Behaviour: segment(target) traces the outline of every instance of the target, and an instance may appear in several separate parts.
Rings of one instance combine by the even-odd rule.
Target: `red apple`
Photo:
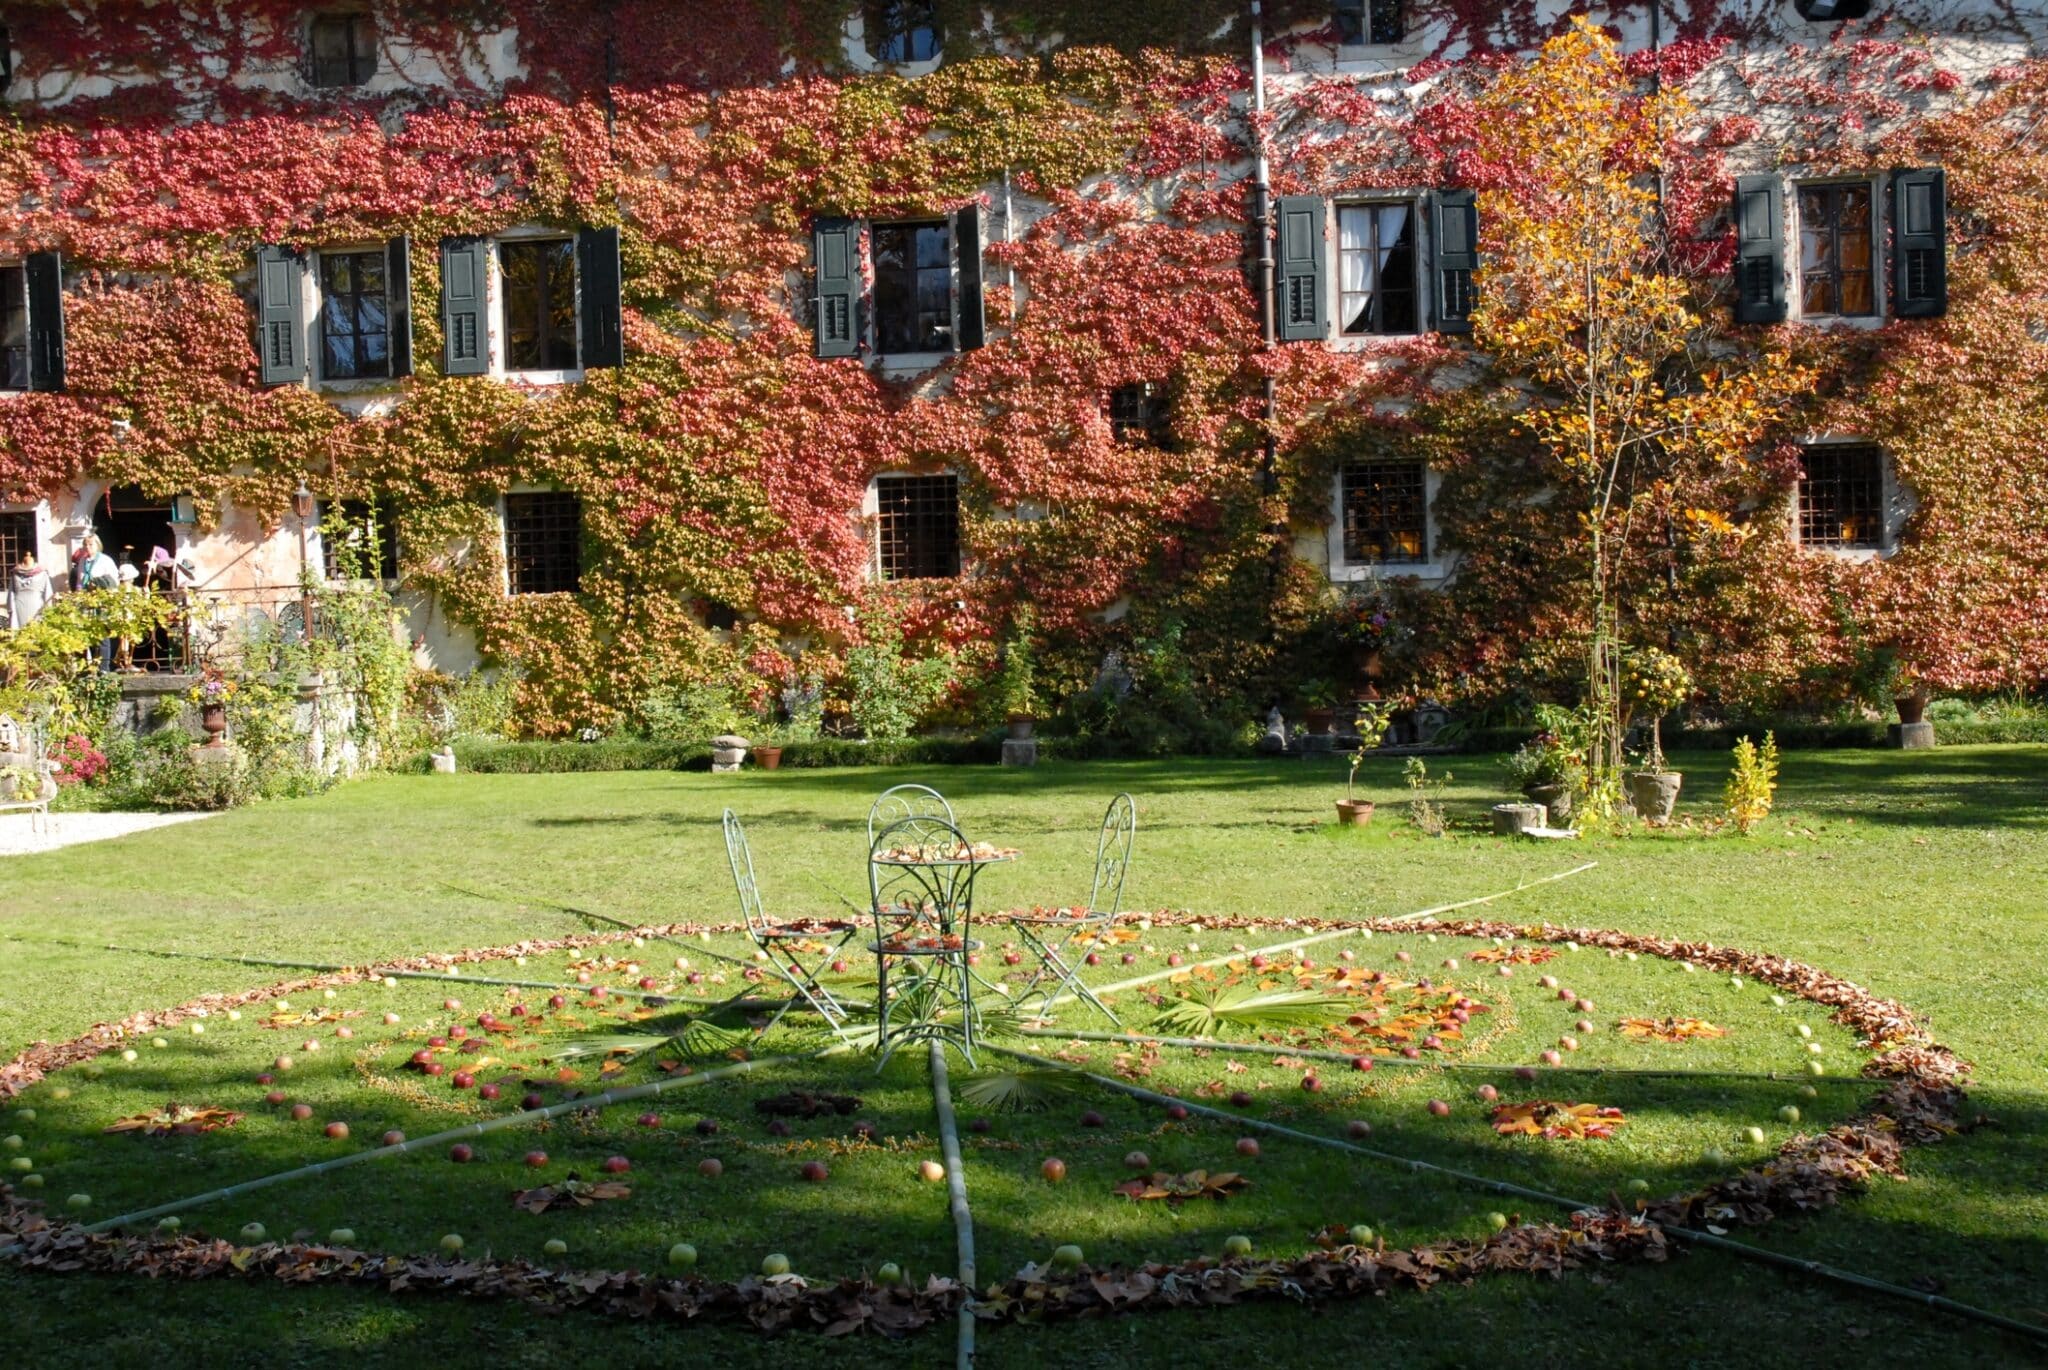
[[[428,1040],[429,1047],[438,1049],[447,1047],[449,1043],[449,1039],[445,1036],[441,1035],[430,1036]]]
[[[1475,1092],[1478,1099],[1486,1103],[1492,1103],[1498,1100],[1499,1094],[1498,1089],[1491,1084],[1482,1084]]]
[[[1185,1121],[1190,1115],[1189,1109],[1181,1104],[1175,1103],[1168,1106],[1166,1110],[1168,1118],[1173,1121]]]
[[[1411,953],[1405,950],[1396,952],[1396,960],[1402,963],[1412,963],[1413,957]]]
[[[829,1170],[822,1161],[812,1160],[804,1163],[800,1168],[801,1178],[807,1182],[816,1183],[821,1183],[829,1179]]]
[[[545,1106],[545,1098],[537,1092],[530,1092],[523,1096],[521,1103],[522,1108],[529,1111],[539,1109]]]
[[[1322,1088],[1322,1084],[1319,1078],[1313,1074],[1307,1074],[1302,1077],[1301,1088],[1308,1092],[1319,1092]]]
[[[472,1087],[475,1082],[474,1075],[467,1071],[456,1071],[451,1078],[452,1087],[458,1089],[467,1089]]]
[[[524,1159],[525,1164],[532,1168],[544,1168],[548,1163],[548,1155],[542,1150],[533,1150],[525,1154]]]
[[[395,1129],[391,1129],[382,1134],[381,1144],[388,1147],[402,1144],[405,1140],[405,1132]]]
[[[708,1136],[717,1134],[720,1125],[715,1119],[707,1118],[700,1118],[694,1126],[694,1130],[700,1135]]]
[[[1562,1054],[1554,1049],[1546,1049],[1539,1056],[1543,1064],[1554,1067],[1562,1064]]]
[[[557,994],[549,997],[548,1003],[551,1008],[559,1010],[566,1006],[566,999],[563,995]]]
[[[1235,1147],[1239,1155],[1249,1158],[1257,1158],[1260,1154],[1260,1145],[1256,1138],[1248,1137],[1241,1137],[1236,1140]]]
[[[1138,959],[1137,954],[1127,952],[1122,954],[1121,959],[1121,963],[1125,965],[1133,965],[1137,963]]]
[[[658,1128],[661,1124],[661,1120],[658,1114],[649,1111],[639,1116],[638,1121],[639,1125],[648,1128]]]
[[[294,1120],[301,1121],[309,1119],[313,1115],[313,1110],[310,1105],[302,1103],[291,1106],[290,1115]]]
[[[1583,1014],[1593,1012],[1595,1008],[1593,1001],[1583,998],[1576,1001],[1576,1007],[1577,1011]]]
[[[617,1174],[625,1173],[631,1169],[631,1164],[627,1157],[615,1155],[606,1159],[602,1164],[602,1168],[606,1173]]]
[[[1230,1101],[1233,1106],[1241,1108],[1249,1107],[1253,1101],[1252,1095],[1248,1091],[1238,1090],[1231,1095]]]
[[[1041,1169],[1042,1176],[1048,1183],[1059,1183],[1065,1179],[1067,1172],[1066,1164],[1058,1158],[1048,1158],[1042,1162]]]
[[[1531,1066],[1517,1066],[1513,1072],[1517,1080],[1527,1082],[1534,1081],[1537,1077],[1537,1071]]]
[[[421,1049],[412,1054],[411,1060],[413,1064],[424,1066],[433,1060],[433,1053],[426,1049]]]
[[[1150,1160],[1146,1153],[1140,1150],[1134,1150],[1127,1153],[1122,1162],[1127,1168],[1139,1171],[1149,1171],[1151,1166]]]
[[[642,977],[638,982],[639,988],[643,990],[653,990],[657,987],[658,981],[653,977]]]
[[[1097,966],[1101,964],[1101,959],[1098,953],[1090,951],[1084,958],[1084,964],[1091,966]]]
[[[334,1121],[327,1124],[325,1128],[325,1135],[332,1139],[346,1139],[349,1135],[349,1127],[347,1123],[342,1121]]]
[[[711,1157],[700,1161],[698,1168],[699,1173],[707,1178],[716,1179],[722,1174],[723,1166],[719,1158]]]
[[[1353,1058],[1351,1063],[1355,1071],[1371,1071],[1374,1067],[1374,1062],[1371,1057],[1361,1055]]]
[[[496,1084],[484,1084],[479,1087],[478,1092],[480,1098],[488,1100],[497,1100],[501,1095],[501,1087]]]
[[[1263,970],[1268,966],[1269,962],[1264,956],[1255,954],[1250,958],[1249,963],[1250,967],[1256,970]]]
[[[1440,1118],[1449,1116],[1452,1108],[1448,1102],[1440,1099],[1431,1099],[1427,1105],[1427,1109],[1432,1115]]]
[[[1371,1135],[1372,1129],[1369,1123],[1363,1120],[1352,1120],[1347,1125],[1347,1132],[1353,1138],[1363,1138]]]
[[[449,1159],[453,1162],[460,1164],[469,1163],[474,1157],[474,1152],[472,1147],[464,1143],[457,1143],[450,1148]]]
[[[273,1106],[285,1103],[288,1096],[282,1090],[272,1090],[265,1095],[265,1102]]]
[[[255,1077],[255,1082],[261,1085],[267,1086],[273,1083],[275,1077],[271,1074],[266,1072]]]
[[[589,991],[589,997],[594,1000],[601,1000],[607,997],[607,990],[605,986],[599,985],[592,987]]]
[[[1098,1112],[1090,1110],[1083,1113],[1079,1120],[1081,1126],[1091,1128],[1099,1128],[1105,1125],[1105,1118]]]
[[[444,1000],[443,1006],[445,1010],[452,1012],[461,1010],[462,1005],[458,999],[451,998]]]
[[[1184,958],[1178,953],[1169,953],[1166,959],[1167,965],[1171,967],[1177,967],[1184,964]]]
[[[461,1024],[455,1024],[449,1029],[448,1037],[453,1040],[460,1040],[468,1037],[468,1028]]]

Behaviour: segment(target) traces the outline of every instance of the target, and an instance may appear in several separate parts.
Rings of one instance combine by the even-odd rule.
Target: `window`
[[[340,500],[321,523],[325,574],[329,580],[378,578],[389,582],[399,579],[395,516],[397,511],[388,497],[374,500]]]
[[[503,286],[507,371],[567,371],[577,367],[575,252],[572,240],[501,241],[499,253]]]
[[[0,267],[0,390],[23,391],[30,389],[30,350],[25,267],[17,265]]]
[[[10,576],[24,554],[34,552],[40,561],[41,551],[37,536],[37,516],[33,510],[0,512],[0,574]],[[4,616],[0,616],[0,623],[4,623]]]
[[[1336,0],[1334,18],[1340,44],[1347,46],[1395,44],[1405,38],[1405,17],[1403,0]]]
[[[1886,544],[1885,489],[1882,452],[1876,446],[1863,444],[1825,444],[1806,447],[1802,454],[1804,470],[1797,494],[1797,541],[1806,546],[1842,549],[1882,550]]]
[[[1795,8],[1801,17],[1811,22],[1825,23],[1866,17],[1869,11],[1869,0],[1794,0]]]
[[[1425,466],[1420,461],[1373,461],[1348,464],[1340,475],[1344,560],[1349,563],[1420,564],[1428,561],[1428,544]]]
[[[865,8],[863,30],[868,51],[877,62],[900,64],[930,61],[940,56],[940,32],[933,0],[868,0]]]
[[[872,246],[877,344],[883,354],[946,351],[952,348],[952,284],[949,235],[944,221],[878,225],[872,229]]]
[[[1165,385],[1158,382],[1141,382],[1118,387],[1110,393],[1109,416],[1113,436],[1118,443],[1166,447],[1169,437],[1169,407]]]
[[[509,590],[513,594],[573,593],[580,589],[581,540],[580,535],[580,499],[572,494],[557,492],[508,494],[505,498],[505,535]]]
[[[369,14],[334,14],[314,16],[310,28],[311,83],[318,88],[337,88],[359,86],[368,82],[376,70],[376,34],[373,20]]]
[[[1872,192],[1869,183],[1805,185],[1798,188],[1802,313],[1806,315],[1867,316],[1875,314],[1872,261]]]
[[[388,376],[390,368],[385,252],[379,251],[320,254],[322,376],[326,379],[356,379]]]
[[[878,560],[882,580],[949,578],[959,574],[958,478],[951,474],[928,476],[883,476],[876,479],[878,522]]]
[[[1414,334],[1417,330],[1417,309],[1414,204],[1402,203],[1339,206],[1339,315],[1344,335]]]

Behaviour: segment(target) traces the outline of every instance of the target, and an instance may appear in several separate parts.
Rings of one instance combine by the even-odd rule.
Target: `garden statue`
[[[1277,705],[1270,709],[1265,722],[1265,732],[1258,741],[1257,748],[1261,753],[1283,753],[1288,750],[1289,743],[1285,722]]]

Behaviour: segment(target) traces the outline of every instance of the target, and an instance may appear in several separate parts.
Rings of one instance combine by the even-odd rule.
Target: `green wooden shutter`
[[[1782,182],[1776,174],[1737,176],[1733,212],[1736,234],[1734,270],[1734,318],[1737,323],[1775,323],[1786,319],[1787,305],[1784,277],[1784,222]]]
[[[388,241],[386,248],[386,309],[387,317],[389,373],[393,378],[413,375],[412,334],[410,318],[410,237],[401,236]]]
[[[303,303],[303,259],[295,252],[277,245],[260,246],[257,255],[260,380],[268,386],[301,382],[307,374],[306,337]]]
[[[955,243],[958,262],[957,310],[958,314],[957,351],[980,349],[985,343],[986,327],[983,298],[984,290],[981,213],[978,205],[968,205],[955,215]]]
[[[1894,255],[1893,260],[1892,313],[1901,318],[1939,317],[1947,313],[1945,175],[1941,168],[1895,170],[1892,174]]]
[[[820,358],[853,357],[859,355],[861,334],[859,241],[860,227],[858,221],[836,217],[819,218],[814,225],[815,305],[815,355]]]
[[[38,391],[62,391],[65,384],[65,329],[61,254],[55,251],[30,253],[25,260],[25,274],[30,374],[30,389]]]
[[[577,245],[581,326],[581,365],[586,369],[620,367],[623,363],[622,316],[622,274],[619,229],[615,226],[582,229],[578,232]]]
[[[1277,201],[1279,232],[1275,311],[1278,338],[1284,341],[1325,339],[1329,330],[1326,291],[1325,204],[1319,196],[1285,196]]]
[[[484,375],[488,372],[486,301],[487,244],[483,239],[447,238],[441,242],[442,318],[444,332],[443,373],[450,376]]]
[[[1476,301],[1475,274],[1478,267],[1478,232],[1475,191],[1456,188],[1439,191],[1432,198],[1431,247],[1433,252],[1432,291],[1432,327],[1442,334],[1469,334],[1472,328],[1470,314]]]

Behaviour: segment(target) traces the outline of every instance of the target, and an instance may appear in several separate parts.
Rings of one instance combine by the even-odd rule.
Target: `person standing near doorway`
[[[40,565],[33,547],[25,547],[12,574],[8,589],[8,620],[11,627],[17,630],[29,626],[49,603],[53,593],[48,571]]]
[[[105,553],[98,535],[89,535],[84,542],[81,557],[76,566],[78,588],[90,590],[114,589],[120,584],[119,571],[113,559]],[[96,655],[101,671],[110,671],[112,667],[116,640],[111,636],[101,640],[96,649]]]

